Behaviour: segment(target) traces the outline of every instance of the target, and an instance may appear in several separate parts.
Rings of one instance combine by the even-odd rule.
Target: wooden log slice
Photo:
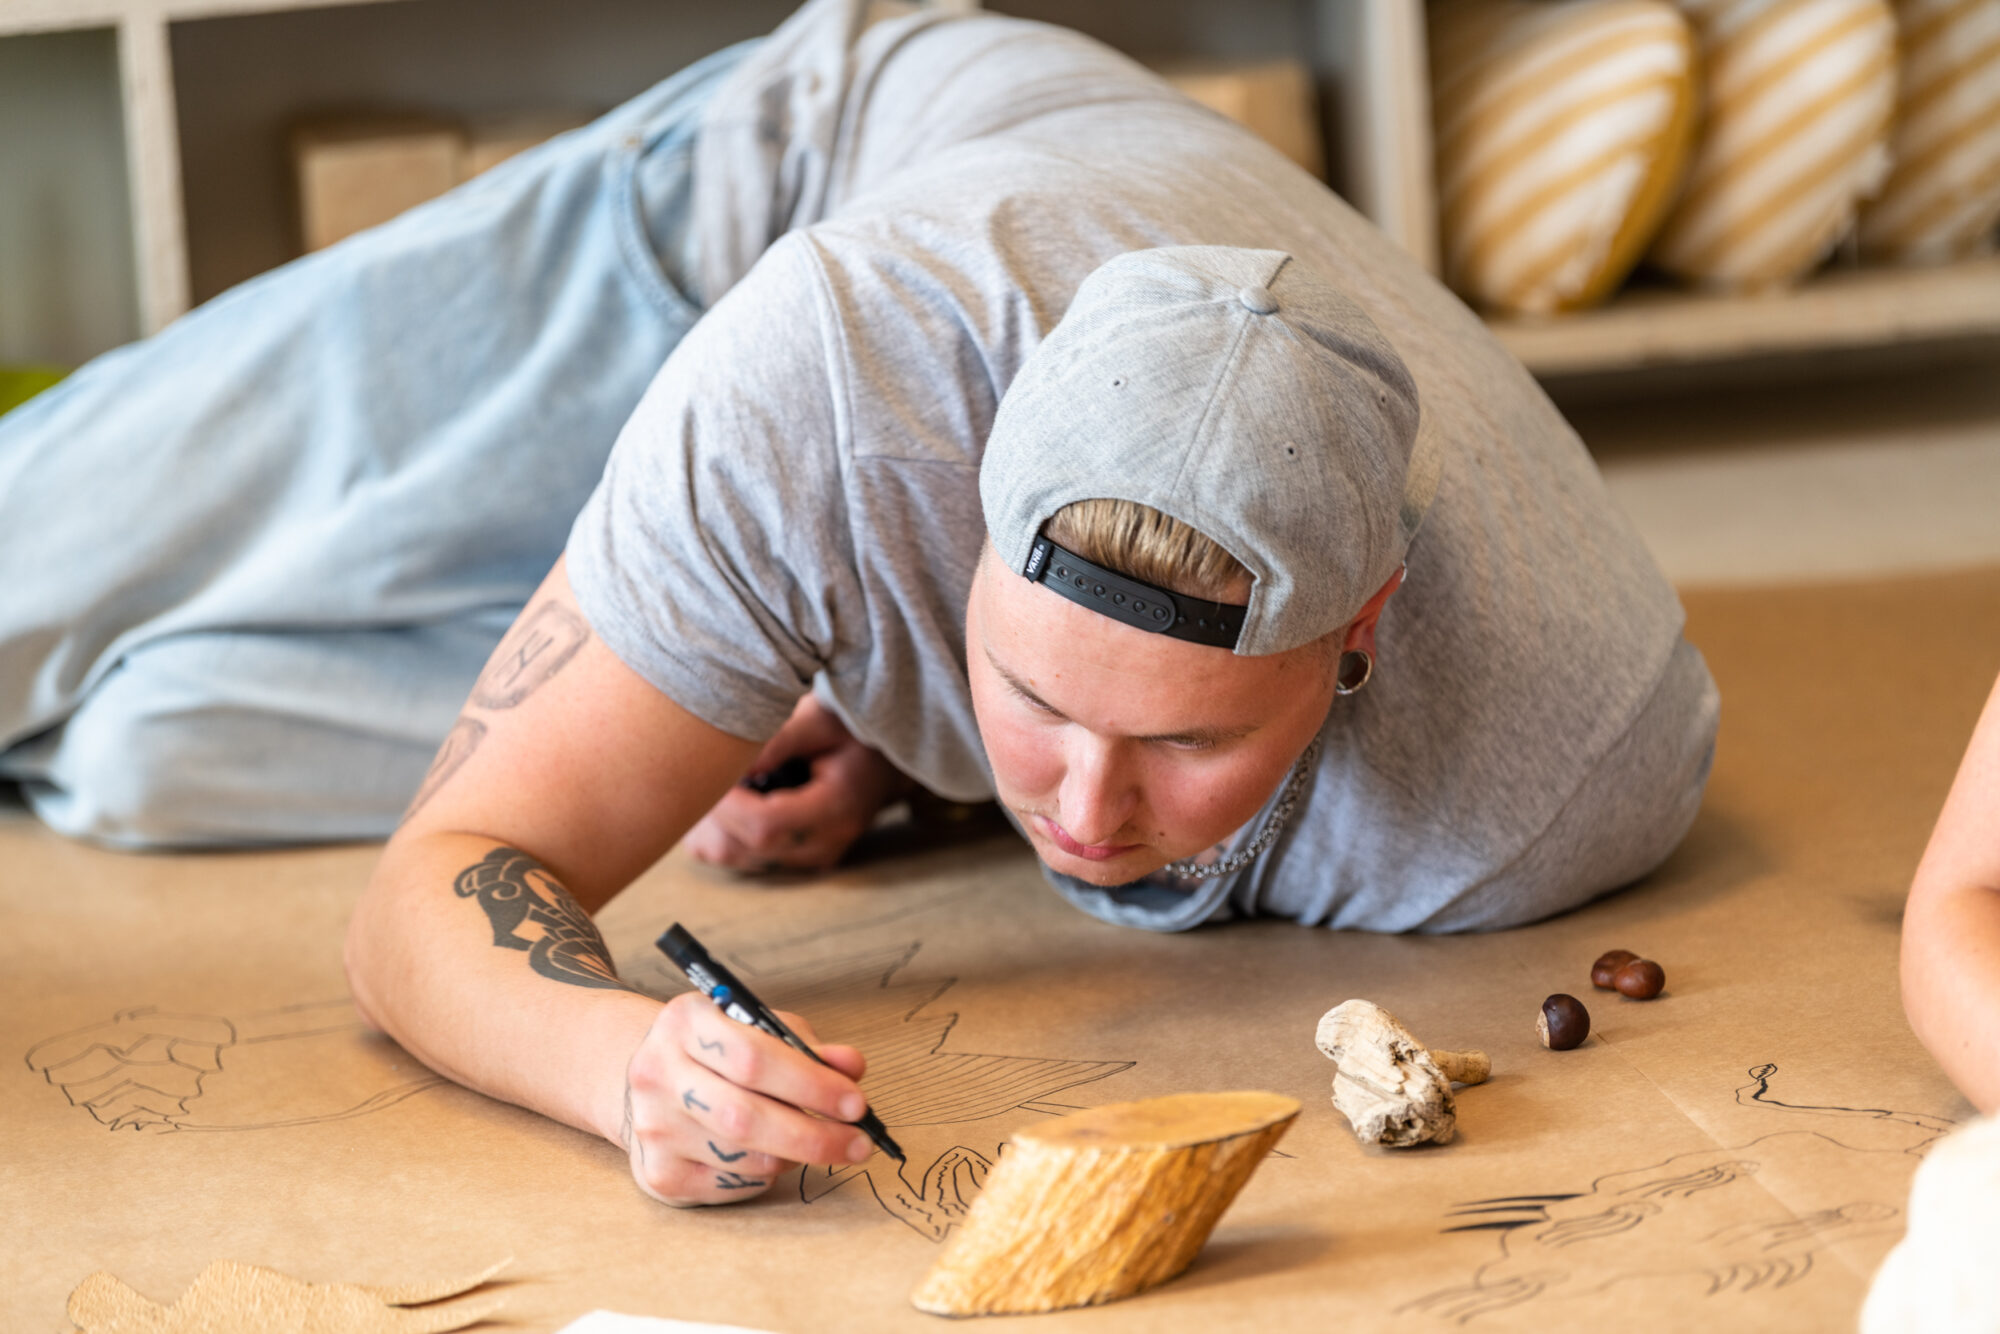
[[[1246,1092],[1184,1094],[1096,1108],[1025,1130],[1013,1135],[964,1223],[911,1296],[913,1304],[926,1312],[954,1316],[1039,1312],[1113,1301],[1168,1280],[1186,1269],[1222,1214],[1301,1109],[1296,1100],[1273,1093]]]

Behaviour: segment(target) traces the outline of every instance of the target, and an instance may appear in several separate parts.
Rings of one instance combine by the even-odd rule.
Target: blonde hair
[[[1215,601],[1239,602],[1247,597],[1251,574],[1231,553],[1193,527],[1136,501],[1094,498],[1065,505],[1052,516],[1042,530],[1050,540],[1090,562],[1183,595]]]

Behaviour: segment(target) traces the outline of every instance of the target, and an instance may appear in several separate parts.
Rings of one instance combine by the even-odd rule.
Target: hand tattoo
[[[726,1055],[725,1045],[720,1041],[711,1041],[697,1037],[697,1041],[700,1048],[705,1051],[711,1051],[719,1055]]]
[[[707,1105],[696,1098],[692,1090],[684,1090],[682,1094],[682,1100],[685,1108],[699,1109],[705,1112],[711,1110]]]
[[[534,859],[512,848],[494,848],[479,862],[462,870],[453,884],[458,897],[476,898],[488,916],[495,946],[528,952],[533,970],[544,976],[570,985],[606,989],[630,990],[616,975],[607,947],[598,929],[565,888]],[[535,934],[521,935],[519,928],[531,928]]]
[[[708,1146],[715,1155],[717,1159],[725,1163],[732,1163],[741,1159],[746,1156],[748,1150],[740,1150],[732,1154],[724,1152],[712,1141],[708,1141]]]
[[[763,1180],[748,1178],[736,1172],[721,1172],[716,1177],[717,1186],[724,1189],[742,1189],[762,1187],[767,1183]]]

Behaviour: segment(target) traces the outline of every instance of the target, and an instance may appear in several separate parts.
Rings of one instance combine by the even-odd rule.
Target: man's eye
[[[1054,708],[1043,701],[1015,687],[1013,691],[1016,697],[1034,710],[1045,715],[1056,717],[1062,716]]]

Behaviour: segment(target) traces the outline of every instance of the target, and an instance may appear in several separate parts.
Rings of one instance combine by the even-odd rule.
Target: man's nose
[[[1069,837],[1086,846],[1110,842],[1127,823],[1137,803],[1137,793],[1118,745],[1084,733],[1067,746],[1067,766],[1060,796],[1060,823]]]

